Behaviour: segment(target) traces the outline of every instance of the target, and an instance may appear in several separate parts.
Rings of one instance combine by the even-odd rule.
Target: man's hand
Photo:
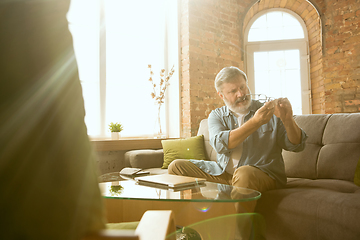
[[[293,113],[291,104],[287,98],[280,98],[273,101],[276,101],[274,114],[281,119],[287,132],[288,138],[291,143],[295,144],[299,144],[301,141],[301,131],[299,127],[297,125],[293,117]]]
[[[275,100],[274,101],[275,105],[275,109],[274,114],[281,119],[284,124],[288,121],[293,119],[293,114],[292,107],[290,101],[286,98],[280,98]]]
[[[254,115],[249,121],[245,122],[242,126],[230,131],[229,138],[228,148],[231,149],[235,148],[239,144],[244,141],[247,137],[257,130],[262,125],[267,123],[272,117],[274,113],[275,109],[275,105],[273,101],[265,103],[261,108],[260,108],[256,111]]]
[[[267,123],[271,118],[274,113],[275,109],[275,101],[269,101],[271,102],[266,102],[263,106],[256,111],[253,118],[259,125],[260,126]]]

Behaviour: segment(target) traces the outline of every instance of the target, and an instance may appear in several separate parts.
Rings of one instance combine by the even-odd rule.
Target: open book
[[[127,168],[123,168],[120,172],[120,175],[123,175],[129,177],[135,177],[139,176],[151,174],[149,173],[151,172],[143,170],[140,168],[131,168],[125,167]]]

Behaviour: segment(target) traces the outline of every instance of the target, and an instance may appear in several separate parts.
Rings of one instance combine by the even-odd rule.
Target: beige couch
[[[343,240],[360,239],[360,187],[354,184],[353,180],[356,167],[360,157],[360,112],[351,114],[315,115],[300,115],[295,117],[296,122],[309,136],[305,150],[298,153],[283,151],[283,154],[288,182],[286,188],[265,192],[258,202],[256,210],[265,217],[267,224],[267,239],[282,240],[308,239],[320,240],[324,239]],[[138,150],[127,152],[125,157],[128,166],[147,168],[154,174],[167,173],[166,169],[161,169],[163,158],[162,150]],[[216,161],[216,153],[210,145],[207,126],[207,118],[200,123],[198,135],[204,134],[206,150],[210,159]]]

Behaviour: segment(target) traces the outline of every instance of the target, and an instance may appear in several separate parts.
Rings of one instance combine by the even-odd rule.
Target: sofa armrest
[[[162,167],[163,163],[163,149],[154,150],[150,149],[143,149],[141,150],[132,150],[125,153],[125,165],[130,166],[134,168],[140,168],[144,169],[153,168],[158,168]]]

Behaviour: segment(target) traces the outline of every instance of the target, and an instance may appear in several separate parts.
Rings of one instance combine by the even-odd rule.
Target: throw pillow
[[[162,140],[161,142],[163,147],[164,155],[164,161],[162,169],[166,169],[173,160],[178,159],[188,159],[207,160],[204,142],[204,135],[199,135],[201,136],[197,136],[184,139],[168,140]]]
[[[360,186],[360,159],[359,159],[356,169],[354,179],[354,183],[359,186]]]

